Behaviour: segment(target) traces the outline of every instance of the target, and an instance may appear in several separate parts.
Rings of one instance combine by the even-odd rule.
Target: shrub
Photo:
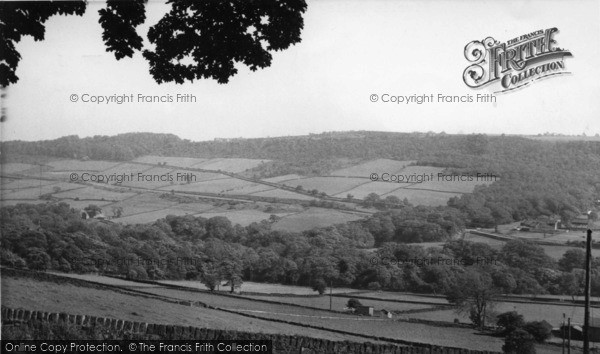
[[[15,254],[9,250],[5,249],[0,249],[0,264],[11,267],[18,268],[26,268],[26,263],[24,259],[19,256]]]
[[[370,282],[367,287],[368,287],[369,290],[380,290],[381,288],[381,286],[379,282]]]
[[[523,316],[519,314],[515,311],[510,311],[501,314],[497,316],[497,325],[503,328],[502,334],[507,335],[511,332],[517,329],[522,327],[525,323]]]
[[[529,333],[538,343],[542,343],[546,340],[551,336],[552,326],[545,321],[531,321],[524,324],[523,329]]]
[[[361,302],[358,299],[352,298],[350,299],[349,299],[346,305],[347,308],[351,308],[354,309],[359,306],[362,306]]]
[[[526,331],[522,329],[516,329],[509,334],[505,339],[505,343],[502,347],[503,352],[509,354],[536,354],[534,340],[533,336]]]
[[[319,295],[323,295],[324,294],[327,287],[327,286],[326,282],[322,279],[318,279],[314,281],[312,285],[312,289],[315,291],[318,291]]]

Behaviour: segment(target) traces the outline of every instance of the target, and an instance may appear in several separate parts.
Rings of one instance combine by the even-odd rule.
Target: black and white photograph
[[[600,353],[600,0],[129,0],[24,1],[0,0],[0,345],[2,353],[146,353],[555,354]]]

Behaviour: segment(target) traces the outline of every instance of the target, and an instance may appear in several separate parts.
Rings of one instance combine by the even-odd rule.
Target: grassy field
[[[3,190],[3,198],[10,199],[35,199],[44,194],[52,193],[59,198],[62,197],[56,195],[64,195],[63,193],[67,194],[76,195],[80,192],[84,191],[85,187],[81,185],[72,183],[67,183],[59,182],[61,183],[42,184],[42,186],[34,186],[27,188],[12,190]],[[60,188],[63,192],[58,193],[54,193],[55,188]]]
[[[446,205],[448,200],[452,197],[462,195],[459,193],[434,191],[426,190],[421,190],[415,189],[422,185],[420,184],[413,185],[404,183],[399,183],[376,181],[378,182],[369,182],[335,196],[338,197],[344,197],[348,194],[352,195],[356,198],[362,199],[371,193],[375,193],[383,198],[389,196],[395,196],[401,199],[407,198],[412,203],[416,205],[426,205],[433,206]],[[411,185],[414,189],[410,189]]]
[[[6,163],[2,165],[2,172],[5,173],[16,173],[27,170],[32,169],[36,167],[36,165],[21,163]]]
[[[408,186],[407,189],[416,189],[429,190],[449,192],[460,193],[471,193],[477,185],[486,185],[491,183],[475,181],[458,181],[454,182],[442,181],[438,181],[436,175],[434,175],[434,180]]]
[[[91,187],[85,187],[53,194],[56,198],[68,198],[91,199],[111,201],[116,201],[125,199],[131,197],[135,195],[135,193],[125,192],[116,192],[114,191]]]
[[[568,317],[571,317],[574,323],[583,323],[584,312],[584,308],[580,306],[561,306],[542,304],[514,303],[498,303],[494,309],[498,314],[510,311],[515,311],[524,316],[526,321],[539,321],[544,320],[551,324],[553,327],[557,327],[562,323],[563,313]],[[421,319],[452,322],[457,317],[461,322],[470,323],[467,315],[459,315],[453,310],[437,310],[439,311],[405,314],[398,315],[404,318],[417,318]],[[591,311],[593,318],[600,318],[600,309],[594,307]]]
[[[311,289],[313,288],[289,285],[248,282],[244,282],[241,287],[241,292],[248,292],[270,294],[282,294],[305,295],[315,295],[318,293]],[[208,290],[200,281],[174,280],[162,280],[161,283],[169,284],[188,287],[196,289]],[[355,291],[354,289],[344,288],[336,288],[332,291],[335,293],[346,293]],[[227,288],[222,286],[221,290],[230,290]]]
[[[128,224],[149,223],[165,217],[168,215],[182,216],[185,215],[193,215],[201,213],[204,210],[209,210],[215,208],[210,204],[195,203],[193,204],[198,210],[193,210],[191,205],[188,205],[184,208],[177,206],[170,207],[163,209],[156,210],[138,214],[121,217],[122,218],[113,219],[113,221]]]
[[[458,346],[471,349],[488,350],[492,347],[495,351],[500,349],[502,342],[500,338],[478,336],[473,330],[460,328],[446,328],[432,327],[427,325],[394,321],[383,317],[367,317],[334,313],[326,311],[307,309],[290,306],[258,302],[238,297],[226,297],[205,293],[196,293],[178,290],[155,288],[148,288],[143,291],[153,294],[188,300],[197,300],[239,312],[246,313],[266,319],[282,319],[299,323],[364,334],[392,338],[408,340],[439,345]],[[435,336],[430,335],[435,331]]]
[[[539,245],[544,249],[545,253],[554,259],[557,260],[561,258],[567,250],[577,248],[572,246],[562,245],[557,243],[557,245]],[[500,250],[505,243],[504,241],[494,239],[483,236],[466,233],[465,239],[469,241],[476,242],[484,243],[489,245],[495,249]],[[592,249],[592,255],[595,257],[600,257],[600,249]]]
[[[283,218],[274,224],[273,225],[272,229],[277,230],[297,231],[298,232],[312,229],[318,227],[328,226],[334,224],[357,220],[361,219],[363,217],[358,215],[331,209],[315,208],[310,208],[303,212],[290,215]]]
[[[285,175],[274,177],[264,179],[264,181],[276,183],[278,183],[282,182],[297,179],[302,178],[304,177],[296,174],[287,174],[289,175]]]
[[[253,299],[261,299],[300,305],[328,310],[330,308],[330,297],[326,295],[318,297],[300,297],[278,296],[246,295],[242,296]],[[395,312],[419,309],[430,309],[434,307],[431,305],[424,305],[381,300],[360,300],[361,303],[366,306],[373,306],[376,311],[384,309]],[[340,297],[335,296],[331,298],[332,309],[335,311],[344,311],[347,303],[351,296],[347,297]]]
[[[72,314],[81,314],[152,323],[169,324],[228,330],[247,331],[269,333],[294,334],[333,340],[341,340],[364,341],[364,339],[348,335],[337,334],[325,331],[266,321],[242,316],[221,311],[198,307],[193,307],[167,303],[159,300],[124,294],[112,291],[65,284],[38,281],[29,279],[2,277],[2,295],[3,305],[10,307],[51,312],[66,312]]]
[[[151,166],[129,163],[122,163],[101,172],[101,174],[106,175],[110,175],[114,174],[119,175],[123,174],[128,175],[132,173],[137,174],[151,169]]]
[[[180,185],[170,185],[159,189],[168,190],[174,189],[175,191],[188,192],[214,193],[217,194],[221,193],[236,194],[235,191],[244,187],[252,187],[258,184],[243,180],[227,177],[225,178],[212,180]]]
[[[247,226],[254,222],[258,222],[269,219],[271,214],[258,210],[248,209],[250,210],[236,210],[216,212],[212,212],[202,213],[195,216],[200,216],[205,218],[209,218],[218,216],[222,216],[226,217],[230,220],[232,224],[239,224],[242,226]],[[285,216],[285,214],[282,215]]]
[[[133,161],[137,162],[154,164],[165,163],[171,166],[184,167],[190,167],[207,161],[207,159],[198,158],[178,157],[173,157],[151,156],[144,156],[134,159]]]
[[[143,193],[111,204],[111,206],[123,208],[123,217],[144,213],[167,208],[177,205],[177,202],[171,201],[161,198],[156,193]]]
[[[46,165],[51,167],[55,171],[65,171],[69,172],[84,171],[103,171],[113,167],[119,164],[118,162],[95,160],[82,161],[80,160],[57,160],[46,163]]]
[[[425,302],[435,304],[448,304],[447,300],[443,297],[423,296],[416,294],[410,294],[382,291],[371,292],[365,291],[355,295],[361,296],[380,299],[385,300],[410,301],[414,301]]]
[[[194,168],[197,168],[211,170],[219,170],[236,173],[241,172],[259,166],[259,165],[270,161],[270,160],[247,159],[241,158],[222,158],[218,159],[211,159],[198,164],[194,165]]]
[[[56,184],[58,183],[54,181],[31,179],[20,179],[4,178],[0,178],[0,188],[4,190],[15,190],[31,188],[39,188],[40,185],[44,186],[49,185]]]
[[[293,199],[310,201],[315,199],[315,198],[307,195],[279,189],[273,189],[267,191],[254,193],[251,195],[262,197],[270,198]]]
[[[313,177],[301,179],[289,180],[281,183],[291,187],[302,186],[304,190],[311,190],[315,189],[320,192],[324,192],[328,195],[335,195],[352,189],[369,181],[369,180],[362,178],[351,178],[329,177]]]
[[[329,174],[333,176],[348,176],[368,178],[371,173],[378,173],[380,174],[385,172],[390,173],[396,173],[402,170],[413,161],[399,161],[387,159],[378,159],[369,161],[353,166],[336,170]]]

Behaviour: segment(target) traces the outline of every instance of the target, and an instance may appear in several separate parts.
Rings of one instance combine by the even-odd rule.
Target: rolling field
[[[315,199],[315,198],[307,195],[279,189],[274,189],[261,192],[256,192],[251,195],[262,197],[270,198],[293,199],[310,201]]]
[[[144,170],[141,175],[136,174],[131,178],[125,180],[121,183],[123,186],[153,189],[157,189],[161,187],[169,186],[173,183],[176,183],[176,181],[169,181],[169,176],[175,178],[172,174],[173,168],[155,167]]]
[[[378,159],[376,160],[369,161],[353,166],[336,170],[329,174],[333,176],[348,176],[368,178],[371,173],[396,173],[404,169],[408,165],[415,161],[399,161],[387,159]]]
[[[426,191],[408,188],[414,185],[403,183],[384,182],[378,181],[376,182],[369,182],[335,196],[338,197],[344,197],[348,194],[352,195],[356,198],[362,199],[371,193],[375,193],[381,197],[384,198],[388,196],[395,196],[401,199],[407,198],[412,203],[416,205],[424,205],[433,206],[446,205],[448,200],[452,197],[462,195],[459,193],[453,193],[434,191]]]
[[[300,305],[327,310],[330,308],[330,298],[326,295],[318,297],[304,297],[274,296],[248,295],[243,295],[243,297],[254,299],[274,301]],[[379,300],[361,300],[359,301],[366,306],[373,306],[375,311],[378,311],[384,309],[395,312],[419,309],[430,309],[434,306],[428,305],[423,305],[408,303],[403,303],[391,301]],[[347,297],[340,297],[336,296],[331,298],[332,308],[335,311],[344,311],[347,303],[351,296]]]
[[[53,181],[44,180],[28,179],[22,178],[24,179],[10,178],[0,178],[0,188],[3,190],[15,190],[31,188],[39,188],[40,185],[44,186],[48,185],[57,184],[57,182]]]
[[[194,216],[200,216],[206,218],[210,218],[218,216],[226,217],[230,220],[233,225],[238,224],[242,226],[247,226],[254,222],[258,222],[269,219],[271,214],[263,212],[259,210],[251,210],[238,210],[215,212],[211,212],[201,213]]]
[[[279,284],[273,284],[249,282],[244,282],[241,287],[241,292],[246,292],[270,294],[282,294],[305,295],[315,295],[318,293],[308,287]],[[160,283],[189,287],[194,289],[209,290],[199,281],[175,280],[161,280]],[[355,289],[343,288],[334,288],[332,293],[344,293],[356,291]],[[221,287],[221,290],[228,290],[228,287]]]
[[[86,187],[78,184],[72,183],[53,183],[51,184],[46,184],[41,186],[26,188],[15,190],[3,190],[3,198],[10,199],[37,199],[41,195],[50,193],[54,193],[55,188],[59,188],[64,192],[56,193],[54,195],[64,193],[72,195],[83,191]]]
[[[272,230],[286,230],[299,232],[312,229],[316,227],[322,227],[334,224],[362,219],[362,216],[331,209],[315,208],[310,208],[303,212],[287,216],[283,218],[272,226]]]
[[[167,165],[181,167],[190,167],[207,161],[207,159],[199,158],[177,157],[171,157],[153,156],[145,156],[139,157],[133,160],[133,161],[137,162],[153,164],[166,163]]]
[[[311,190],[315,189],[320,192],[324,192],[328,195],[333,195],[345,192],[369,182],[369,179],[359,178],[351,178],[329,177],[313,177],[307,178],[288,180],[281,183],[291,187],[302,186],[304,190]]]
[[[368,292],[370,291],[361,292],[355,295],[386,300],[408,301],[425,302],[435,304],[439,304],[443,305],[448,303],[446,299],[442,297],[424,296],[416,294],[409,294],[393,292],[385,291]],[[348,296],[352,296],[349,293]],[[364,301],[370,301],[369,299]]]
[[[347,194],[351,194],[354,198],[361,199],[365,198],[368,194],[372,193],[376,193],[380,196],[385,195],[399,188],[403,188],[407,186],[407,184],[403,184],[387,182],[383,182],[379,181],[375,182],[367,181],[367,183],[364,183],[352,189],[347,190],[340,194],[334,195],[335,197],[344,198]]]
[[[36,165],[21,163],[4,163],[6,164],[2,164],[2,173],[16,173],[27,170],[32,169],[37,167]]]
[[[540,321],[544,320],[551,324],[553,327],[557,327],[562,323],[563,313],[568,317],[571,317],[574,323],[583,323],[584,309],[582,306],[562,306],[542,304],[514,303],[501,303],[497,304],[494,310],[499,314],[504,312],[515,311],[524,316],[526,321]],[[457,317],[461,322],[470,323],[467,315],[458,315],[455,311],[451,310],[441,310],[429,312],[402,314],[398,316],[405,318],[415,318],[427,320],[431,320],[451,322]],[[592,319],[600,317],[600,308],[591,308]]]
[[[56,198],[70,198],[72,199],[76,198],[83,199],[102,200],[103,199],[107,201],[117,201],[125,199],[131,197],[135,195],[135,193],[125,192],[118,192],[91,187],[84,187],[53,194]]]
[[[193,193],[203,193],[213,194],[225,199],[239,195],[267,198],[309,201],[316,199],[312,196],[215,173],[191,171],[185,168],[207,169],[216,171],[243,172],[269,160],[233,158],[216,158],[212,159],[177,157],[145,156],[129,162],[58,160],[48,162],[42,168],[42,175],[55,181],[42,181],[41,194],[52,193],[56,199],[74,203],[78,208],[89,205],[84,201],[105,202],[105,208],[114,206],[123,207],[124,213],[118,222],[131,223],[151,222],[169,214],[178,215],[210,213],[206,216],[225,216],[242,225],[266,219],[271,213],[263,215],[261,211],[217,210],[203,206],[198,208],[191,206],[179,207],[177,200],[167,202],[154,196],[138,197],[143,189],[164,192],[192,193],[188,197],[197,198]],[[368,174],[386,172],[396,174],[434,173],[442,168],[423,166],[409,166],[413,161],[397,161],[386,159],[376,159],[334,171],[329,176],[309,177],[287,175],[266,179],[294,187],[301,185],[306,191],[315,189],[328,195],[344,198],[349,194],[358,199],[363,198],[370,193],[375,193],[384,198],[390,195],[408,199],[411,203],[436,206],[446,204],[449,198],[471,190],[475,185],[463,183],[458,187],[453,183],[416,184],[385,182],[370,182]],[[282,212],[283,219],[273,225],[278,230],[301,231],[359,219],[363,216],[332,209],[311,209],[295,214]],[[2,181],[2,199],[37,202],[40,194],[39,181],[40,167],[35,164],[7,164],[7,170],[32,174],[30,179]],[[77,173],[80,181],[84,172],[114,179],[107,183],[93,183],[87,187],[77,184],[68,183],[71,173]],[[184,178],[172,181],[161,176],[177,176],[178,172],[182,176],[191,172],[195,181],[188,184]],[[127,176],[118,187],[116,177]],[[434,190],[422,190],[416,189],[425,186]],[[61,191],[53,193],[56,186],[61,187]],[[165,162],[171,167],[157,166]],[[351,208],[357,208],[356,204],[348,203]],[[145,179],[138,180],[140,173]],[[441,192],[448,189],[453,192]]]
[[[122,163],[101,172],[101,174],[106,175],[110,175],[114,174],[119,175],[124,174],[126,175],[141,173],[148,170],[152,168],[152,166],[143,165],[130,163]]]
[[[124,217],[113,219],[116,223],[117,222],[128,224],[150,223],[170,215],[180,216],[187,215],[192,215],[200,213],[203,210],[209,210],[215,207],[209,204],[197,204],[198,210],[191,210],[188,208],[183,208],[176,206],[166,208],[138,214],[126,216],[126,214]]]
[[[235,190],[245,187],[253,187],[258,185],[258,184],[230,177],[225,178],[180,185],[170,185],[159,189],[168,190],[174,189],[175,191],[188,192],[196,192],[205,193],[224,194],[222,193],[235,194]]]
[[[219,159],[212,159],[202,162],[193,166],[196,168],[211,170],[220,170],[235,173],[242,172],[249,169],[259,166],[259,165],[270,161],[270,160],[247,159],[241,158],[223,158]]]
[[[490,183],[475,181],[456,181],[454,182],[438,181],[436,176],[434,174],[434,180],[416,184],[405,187],[408,189],[415,189],[428,190],[449,192],[460,193],[471,193],[477,185],[485,185]]]
[[[564,254],[567,250],[572,249],[577,249],[578,247],[563,245],[557,243],[557,245],[540,245],[544,250],[546,254],[556,260],[559,260]],[[469,241],[476,242],[484,243],[489,245],[495,249],[500,250],[505,243],[504,241],[493,239],[483,236],[475,235],[467,233],[465,239]],[[593,248],[592,253],[593,257],[600,257],[600,249]],[[584,250],[582,247],[578,249]]]
[[[264,181],[276,183],[278,183],[291,180],[303,178],[304,177],[296,174],[287,174],[289,175],[285,175],[274,177],[264,179]]]
[[[342,314],[316,309],[305,309],[293,306],[271,304],[238,297],[227,297],[216,294],[191,292],[158,287],[116,279],[108,278],[108,282],[120,286],[129,286],[156,298],[150,298],[131,293],[118,292],[100,287],[77,286],[69,283],[55,283],[24,278],[2,277],[2,294],[3,304],[10,307],[55,312],[64,312],[155,323],[272,333],[296,334],[338,340],[351,340],[363,342],[365,338],[356,338],[351,335],[336,334],[327,331],[268,321],[272,319],[290,321],[300,324],[316,326],[368,335],[479,350],[492,350],[499,351],[503,342],[502,338],[483,336],[471,329],[448,327],[434,327],[424,324],[403,322],[380,317],[368,317]],[[163,298],[204,302],[208,304],[240,313],[232,313],[200,307],[193,307],[164,302]],[[97,276],[84,276],[70,275],[79,279],[98,280]],[[555,348],[544,346],[544,353],[556,353]],[[414,318],[428,313],[415,313],[409,315]],[[259,318],[249,318],[239,314],[248,314]]]
[[[150,323],[168,324],[210,328],[217,329],[300,335],[333,340],[341,340],[364,341],[364,338],[357,337],[280,323],[276,323],[211,309],[199,307],[192,307],[169,303],[156,299],[152,299],[101,289],[76,286],[71,284],[59,284],[23,278],[2,277],[2,293],[3,305],[14,308],[22,308],[52,312],[62,312],[114,318],[133,321],[142,321]]]
[[[140,194],[111,204],[111,207],[123,207],[123,217],[149,212],[161,209],[165,209],[177,205],[177,202],[167,200],[160,198],[155,193],[147,193],[143,194]]]
[[[175,184],[186,184],[187,182],[183,176],[190,175],[190,183],[205,181],[215,180],[227,178],[229,177],[219,173],[203,172],[194,171],[183,169],[172,169],[170,172],[173,176]],[[178,182],[178,173],[180,177]]]
[[[69,172],[84,171],[103,171],[112,168],[120,163],[112,161],[90,160],[86,161],[76,160],[57,160],[46,163],[46,165],[51,167],[53,171],[65,171]]]

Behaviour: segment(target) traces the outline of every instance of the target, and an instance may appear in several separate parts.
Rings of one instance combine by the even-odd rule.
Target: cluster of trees
[[[510,311],[498,315],[496,324],[501,330],[500,334],[506,337],[503,347],[503,352],[509,353],[535,354],[535,343],[543,343],[551,336],[552,326],[548,323],[544,321],[534,321],[526,322],[523,316],[514,311]]]
[[[356,222],[360,227],[368,232],[372,237],[377,246],[381,245],[387,242],[406,243],[434,242],[445,241],[460,234],[465,228],[461,213],[455,209],[445,207],[413,206],[406,202],[401,208],[385,210],[378,212],[363,220]]]
[[[458,240],[449,240],[443,248],[428,248],[391,242],[383,236],[422,234],[429,229],[451,233],[452,228],[442,213],[428,215],[425,207],[408,208],[379,213],[369,220],[349,223],[297,233],[271,230],[271,222],[254,223],[246,227],[235,225],[223,217],[168,216],[151,224],[123,225],[83,219],[65,203],[32,205],[22,204],[0,208],[1,260],[3,265],[33,269],[83,273],[94,272],[113,274],[139,279],[200,279],[211,289],[226,281],[233,287],[243,280],[301,285],[323,292],[328,285],[444,294],[459,299],[455,303],[471,311],[471,300],[479,296],[478,290],[490,291],[484,295],[492,298],[500,293],[537,294],[547,293],[576,295],[582,290],[584,255],[580,249],[569,250],[558,263],[547,256],[539,246],[525,241],[509,241],[499,252],[484,244]],[[411,215],[426,218],[422,221],[426,227],[414,231],[404,224]],[[600,260],[594,260],[593,294],[600,294]],[[475,323],[483,323],[487,309],[476,305]],[[377,242],[377,250],[370,249]]]
[[[500,179],[489,186],[479,186],[473,193],[450,199],[448,205],[463,212],[467,224],[476,227],[487,227],[555,213],[566,224],[578,213],[585,210],[600,197],[600,184],[594,177],[600,173],[600,143],[591,141],[573,141],[565,142],[543,141],[511,136],[384,133],[376,132],[331,133],[308,136],[197,142],[180,139],[174,135],[138,133],[117,135],[112,137],[100,136],[80,139],[76,136],[38,142],[4,141],[0,146],[10,156],[32,155],[70,158],[87,156],[93,159],[127,160],[143,155],[203,157],[230,157],[272,159],[272,163],[262,164],[248,174],[258,178],[291,173],[306,175],[325,174],[337,168],[366,159],[387,158],[399,160],[416,160],[418,164],[445,167],[449,173],[492,173]]]

